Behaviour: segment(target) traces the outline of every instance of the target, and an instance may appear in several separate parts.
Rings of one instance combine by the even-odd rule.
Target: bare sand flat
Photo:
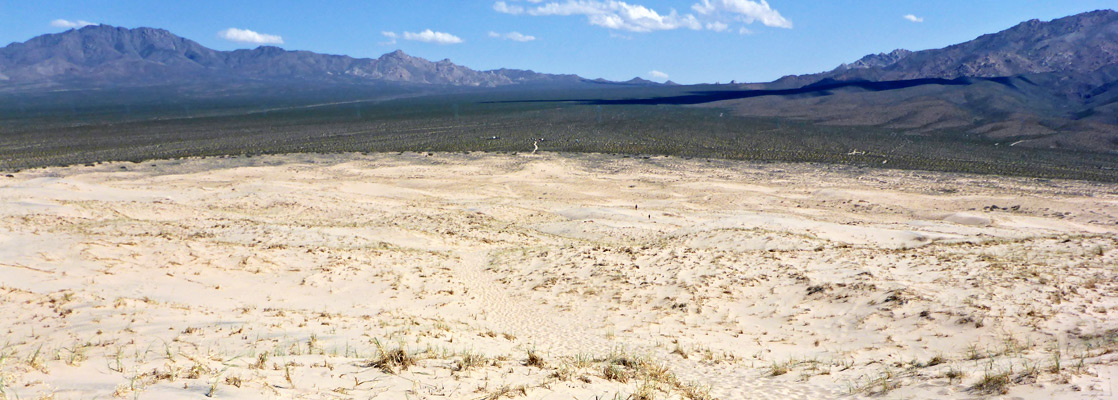
[[[583,155],[406,154],[395,155],[304,155],[176,160],[28,170],[0,180],[0,399],[178,398],[437,399],[817,399],[857,397],[913,398],[1118,399],[1118,185],[828,166]]]

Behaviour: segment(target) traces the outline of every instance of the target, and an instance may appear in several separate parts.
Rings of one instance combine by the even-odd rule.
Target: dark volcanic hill
[[[277,47],[265,46],[250,50],[216,51],[162,29],[144,28],[131,29],[100,25],[40,36],[23,43],[13,43],[0,50],[0,88],[15,89],[42,87],[56,88],[126,86],[178,83],[199,83],[230,80],[313,81],[336,83],[398,82],[402,83],[486,87],[526,84],[572,84],[584,81],[575,75],[550,75],[521,70],[476,71],[445,60],[436,62],[410,56],[398,50],[376,59],[365,59],[300,51],[288,51]]]

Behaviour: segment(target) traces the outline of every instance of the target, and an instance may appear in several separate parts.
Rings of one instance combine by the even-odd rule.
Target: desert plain
[[[816,165],[591,154],[391,153],[198,158],[31,169],[0,177],[0,399],[178,398],[415,399],[765,399],[906,398],[1118,399],[1118,184]]]

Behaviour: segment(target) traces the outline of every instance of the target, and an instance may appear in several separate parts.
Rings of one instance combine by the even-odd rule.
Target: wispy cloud
[[[92,25],[96,25],[95,23],[87,21],[81,20],[72,21],[63,19],[56,19],[50,22],[51,27],[66,28],[80,28],[86,26]]]
[[[730,30],[730,24],[751,24],[757,21],[769,27],[792,28],[792,23],[769,5],[766,0],[704,0],[691,6],[692,13],[683,14],[673,9],[663,12],[638,4],[633,4],[616,0],[572,0],[558,1],[528,0],[532,5],[522,5],[503,1],[494,2],[494,11],[514,15],[549,16],[585,16],[589,24],[613,30],[620,30],[634,32],[646,32],[682,29],[700,30],[704,29],[721,32]]]
[[[382,35],[389,39],[387,41],[379,43],[381,45],[392,45],[397,43],[397,39],[398,35],[396,33],[388,31],[381,31]]]
[[[711,31],[722,32],[729,30],[729,25],[725,23],[719,22],[715,22],[710,22],[705,24],[706,29]]]
[[[447,33],[434,31],[430,29],[419,32],[404,32],[400,34],[388,31],[382,32],[382,35],[391,40],[382,45],[395,44],[397,37],[406,40],[445,45],[446,44],[455,44],[465,42],[460,37]]]
[[[669,79],[669,75],[666,73],[656,70],[652,70],[648,72],[648,76],[651,78],[659,80],[665,80]]]
[[[903,16],[903,18],[907,20],[912,22],[919,23],[923,22],[925,20],[921,17],[918,17],[912,14],[908,14]]]
[[[496,1],[493,7],[495,11],[502,13],[510,14],[515,15],[521,14],[525,11],[524,7],[517,5],[510,5],[503,1]]]
[[[489,37],[520,42],[526,42],[533,41],[537,39],[535,36],[525,35],[515,31],[503,34],[496,32],[490,31],[488,34]]]
[[[223,39],[239,43],[262,44],[283,44],[284,42],[281,36],[268,34],[259,33],[251,30],[234,28],[229,28],[218,32],[218,36]]]
[[[683,28],[699,30],[703,26],[692,14],[680,15],[674,10],[664,14],[644,6],[613,0],[569,0],[565,2],[551,2],[529,8],[524,11],[527,15],[540,16],[571,16],[578,15],[585,16],[590,24],[610,29],[637,32],[646,32],[678,29]]]

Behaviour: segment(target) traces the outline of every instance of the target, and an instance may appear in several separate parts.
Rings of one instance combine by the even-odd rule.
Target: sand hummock
[[[553,154],[403,154],[294,155],[173,160],[35,169],[0,178],[0,399],[178,398],[423,399],[819,399],[852,397],[939,398],[1118,399],[1118,185],[1110,184],[815,165]]]

